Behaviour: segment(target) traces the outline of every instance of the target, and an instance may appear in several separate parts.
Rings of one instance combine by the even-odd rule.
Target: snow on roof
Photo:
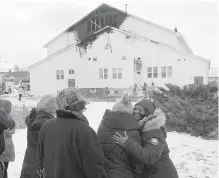
[[[99,35],[106,31],[105,30],[110,28],[111,29],[115,31],[117,31],[121,33],[133,36],[140,39],[159,46],[172,50],[176,51],[176,52],[190,56],[191,56],[196,59],[208,62],[210,62],[210,60],[206,59],[196,55],[190,54],[185,52],[179,51],[178,50],[161,43],[157,43],[156,41],[140,36],[133,33],[122,30],[112,27],[106,26],[106,27],[97,31],[92,34],[95,35]],[[61,53],[81,43],[83,41],[79,41],[79,42],[72,44],[64,48],[49,56],[30,66],[29,65],[29,69],[30,69],[44,62]],[[89,37],[88,38],[89,40]]]

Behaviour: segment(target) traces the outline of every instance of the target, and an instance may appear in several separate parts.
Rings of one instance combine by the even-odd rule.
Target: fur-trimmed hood
[[[57,109],[56,112],[57,117],[65,119],[76,119],[80,120],[89,125],[88,119],[85,117],[86,116],[75,111],[64,110],[62,109]]]
[[[142,127],[142,131],[147,131],[152,130],[159,129],[165,125],[166,119],[165,115],[162,111],[161,109],[156,109],[154,112],[154,114],[144,118],[143,119],[139,121],[140,126]]]

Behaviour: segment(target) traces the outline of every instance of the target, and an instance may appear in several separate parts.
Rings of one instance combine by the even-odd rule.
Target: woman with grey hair
[[[112,110],[106,110],[103,117],[98,129],[98,136],[100,140],[104,154],[105,158],[105,167],[108,178],[134,178],[141,174],[143,168],[143,164],[140,163],[127,154],[123,149],[123,148],[113,142],[113,135],[117,132],[121,134],[125,133],[127,134],[134,140],[141,145],[140,126],[132,115],[133,108],[131,100],[129,96],[125,94],[120,98],[118,100],[113,106]]]
[[[47,120],[53,119],[57,108],[58,108],[55,96],[51,95],[46,95],[41,98],[41,99],[38,104],[38,108],[33,108],[29,115],[26,117],[26,121],[25,122],[27,126],[27,146],[25,154],[22,168],[21,173],[21,178],[33,178],[37,177],[36,166],[37,145],[38,141],[39,133],[42,126]]]

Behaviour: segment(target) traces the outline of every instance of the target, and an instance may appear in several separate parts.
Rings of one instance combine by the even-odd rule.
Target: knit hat
[[[8,115],[9,114],[10,114],[12,109],[12,105],[10,101],[8,100],[0,100],[0,107],[4,109]]]
[[[133,110],[133,107],[131,99],[128,95],[129,94],[124,94],[121,98],[120,97],[114,105],[112,109],[112,111],[119,111],[125,113],[132,114]]]
[[[78,111],[85,109],[86,102],[84,98],[81,94],[78,89],[71,87],[70,87],[62,90],[57,96],[56,100],[59,107],[59,108],[63,110]]]
[[[144,108],[145,112],[145,116],[149,116],[149,115],[153,114],[156,108],[156,105],[155,107],[154,103],[147,99],[144,99],[140,100],[137,104],[136,102],[135,107],[136,105],[140,105]]]
[[[56,101],[56,97],[52,95],[48,94],[48,95],[43,96],[39,102],[38,104],[38,108],[43,110],[51,114],[55,113],[58,108]]]

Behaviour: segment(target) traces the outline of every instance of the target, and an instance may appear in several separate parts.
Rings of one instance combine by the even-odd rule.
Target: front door
[[[203,83],[203,76],[198,76],[194,77],[194,84],[202,85]]]
[[[75,79],[68,79],[68,87],[75,87]]]

